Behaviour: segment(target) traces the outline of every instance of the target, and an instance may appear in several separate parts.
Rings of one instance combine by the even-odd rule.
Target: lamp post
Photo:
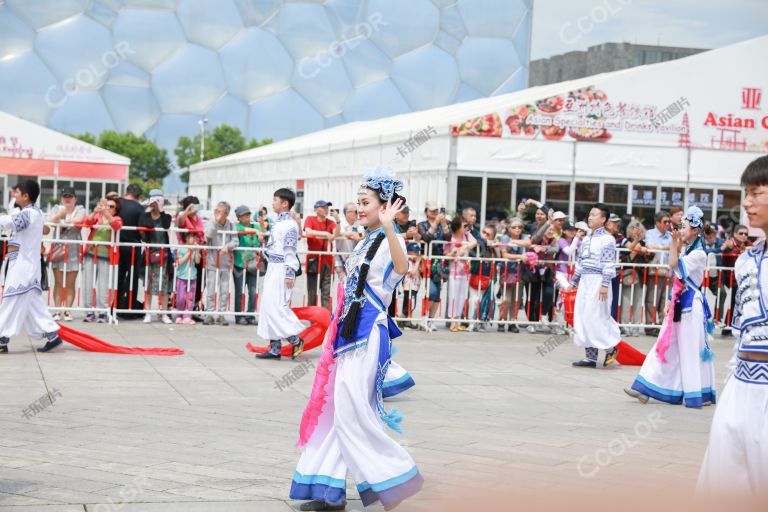
[[[205,146],[204,142],[205,138],[205,127],[208,122],[208,118],[204,118],[198,121],[199,126],[200,124],[201,132],[201,144],[200,157],[200,161],[204,161],[204,152]]]

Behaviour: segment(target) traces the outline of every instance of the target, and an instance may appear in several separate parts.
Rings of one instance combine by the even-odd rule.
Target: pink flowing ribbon
[[[306,445],[318,424],[320,416],[326,403],[329,391],[325,388],[329,382],[331,372],[335,363],[333,356],[333,346],[338,329],[338,322],[344,307],[344,287],[340,281],[337,287],[336,310],[325,337],[323,352],[317,367],[311,395],[303,413],[299,431],[299,439],[296,446],[300,448]]]
[[[671,335],[673,327],[674,311],[675,307],[684,288],[684,284],[676,275],[673,282],[672,295],[670,303],[670,308],[666,318],[662,332],[659,337],[656,347],[656,353],[659,360],[663,363],[667,363],[665,356],[666,352],[669,348],[671,343]]]

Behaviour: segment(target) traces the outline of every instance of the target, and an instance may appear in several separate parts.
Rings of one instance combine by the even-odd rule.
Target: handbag
[[[41,264],[41,278],[40,282],[42,291],[47,291],[49,288],[48,267],[48,263],[44,255],[42,253],[40,258]]]
[[[483,291],[489,288],[490,282],[490,276],[481,275],[477,274],[472,274],[470,278],[469,284],[471,289],[479,290]]]
[[[310,274],[315,274],[319,273],[319,258],[315,257],[309,257],[307,260],[307,273]]]
[[[301,261],[298,256],[297,254],[296,257],[298,264],[298,269],[295,273],[296,278],[297,277],[301,276],[303,272],[302,269]],[[309,268],[307,271],[309,272]]]
[[[521,277],[522,281],[528,284],[539,282],[541,282],[541,275],[537,272],[538,268],[532,268],[527,264],[521,264]]]
[[[249,273],[253,275],[258,274],[259,270],[259,262],[258,264],[259,257],[250,257],[246,256],[245,270]]]
[[[162,249],[151,249],[150,251],[149,258],[149,262],[151,265],[155,265],[160,264],[162,257]]]
[[[430,279],[437,284],[441,282],[446,280],[447,276],[447,261],[440,259],[434,259],[432,262],[430,272]]]
[[[253,275],[263,275],[262,267],[266,270],[266,259],[263,255],[259,255],[246,253],[245,257],[246,259],[246,263],[245,267],[247,272]]]
[[[507,263],[505,268],[500,270],[502,273],[504,281],[507,285],[512,285],[517,283],[519,279],[520,267],[519,263],[515,262],[511,263]]]

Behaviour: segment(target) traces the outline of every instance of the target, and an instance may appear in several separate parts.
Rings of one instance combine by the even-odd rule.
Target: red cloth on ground
[[[71,328],[58,323],[60,329],[58,333],[62,340],[87,351],[96,352],[121,354],[144,355],[172,356],[185,354],[183,350],[179,348],[151,348],[129,347],[119,346],[110,344],[91,335]]]
[[[331,320],[330,312],[324,308],[316,306],[309,306],[305,307],[297,307],[292,309],[299,319],[311,322],[311,325],[298,335],[304,340],[304,345],[303,350],[306,351],[316,347],[322,345],[324,335],[330,324]],[[269,348],[269,346],[256,346],[249,342],[246,347],[252,352],[259,353],[265,353]],[[292,348],[289,344],[282,347],[281,352],[281,356],[291,356],[292,352]]]
[[[642,366],[646,356],[631,345],[622,340],[616,347],[619,351],[617,356],[617,360],[620,364],[630,366]],[[570,290],[564,290],[560,292],[563,299],[565,318],[568,325],[573,326],[575,308],[576,292],[575,288]]]

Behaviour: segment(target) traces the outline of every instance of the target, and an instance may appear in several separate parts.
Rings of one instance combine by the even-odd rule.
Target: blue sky
[[[606,42],[626,42],[700,48],[716,48],[768,34],[768,0],[538,0],[534,0],[531,60],[583,49]],[[588,17],[580,22],[582,29],[578,29],[579,18]],[[762,61],[766,56],[755,56]]]

